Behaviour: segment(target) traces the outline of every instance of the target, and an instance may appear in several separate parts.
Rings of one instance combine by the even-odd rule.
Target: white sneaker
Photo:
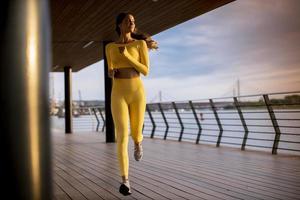
[[[134,150],[134,157],[136,161],[140,161],[142,159],[143,155],[143,149],[141,143],[138,144],[140,145],[135,145]]]
[[[123,182],[120,187],[119,190],[119,192],[125,196],[133,194],[132,193],[130,187],[129,181],[125,181],[127,182]]]

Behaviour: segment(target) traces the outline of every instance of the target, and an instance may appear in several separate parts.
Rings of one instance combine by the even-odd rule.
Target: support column
[[[111,97],[112,83],[112,79],[108,77],[108,68],[107,59],[105,53],[105,46],[110,42],[108,41],[104,41],[103,44],[103,53],[104,65],[105,89],[105,113],[106,121],[105,119],[106,127],[106,143],[111,143],[115,142],[115,138],[114,125],[111,110]]]
[[[65,95],[65,132],[66,134],[71,133],[73,132],[72,119],[72,68],[68,66],[66,67],[64,67],[64,71]]]
[[[219,132],[218,139],[216,145],[218,148],[220,145],[223,133],[223,129],[222,124],[218,115],[217,110],[213,101],[213,99],[209,99],[211,108],[214,114],[217,124],[219,128]]]
[[[146,104],[146,111],[147,111],[152,124],[152,129],[150,138],[154,138],[156,128],[156,124],[154,119],[151,113],[151,109],[149,108],[149,104]]]
[[[178,141],[182,141],[182,138],[184,130],[184,125],[181,118],[179,113],[175,102],[172,102],[172,105],[175,111],[176,115],[181,127],[180,135],[179,136]]]
[[[194,117],[198,127],[198,132],[196,140],[196,144],[199,144],[200,139],[202,130],[201,123],[200,125],[199,119],[197,115],[197,113],[195,109],[192,101],[189,101],[189,104],[193,113]]]
[[[164,140],[168,139],[167,138],[167,136],[169,128],[168,122],[163,109],[160,102],[159,104],[158,102],[158,106],[160,111],[162,115],[162,117],[164,121],[166,127],[164,136]]]
[[[50,24],[49,5],[47,0],[2,0],[0,3],[0,24],[1,28],[0,37],[0,102],[1,107],[0,112],[0,174],[1,196],[6,196],[10,199],[28,199],[33,200],[44,199],[48,200],[52,199],[51,158],[51,152],[49,118],[49,76],[49,71],[51,64],[51,35]]]
[[[98,108],[99,113],[103,122],[102,130],[101,130],[103,133],[105,126],[105,119],[102,113],[102,109],[100,108]]]
[[[244,135],[242,144],[241,149],[241,150],[245,150],[246,142],[247,144],[248,135],[249,131],[244,117],[243,114],[240,104],[240,102],[238,98],[237,97],[233,97],[234,101],[234,104],[237,110],[242,124],[245,132]]]
[[[271,121],[273,125],[273,127],[275,131],[275,136],[273,145],[272,150],[272,154],[277,154],[277,152],[278,146],[280,141],[281,131],[278,124],[275,113],[274,113],[271,102],[268,95],[263,95],[264,101],[267,108],[268,112],[270,116]]]

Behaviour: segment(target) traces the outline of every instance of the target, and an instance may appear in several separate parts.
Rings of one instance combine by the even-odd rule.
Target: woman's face
[[[133,16],[131,15],[127,15],[123,20],[121,24],[119,24],[119,26],[121,30],[121,32],[126,33],[130,32],[134,32],[135,28],[135,21]]]

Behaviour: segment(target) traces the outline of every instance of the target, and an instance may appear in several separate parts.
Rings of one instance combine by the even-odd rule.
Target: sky
[[[146,92],[147,102],[160,102],[159,94],[161,92],[161,101],[179,101],[226,97],[237,95],[237,80],[240,84],[240,95],[247,95],[279,92],[300,91],[300,0],[238,0],[157,34],[152,37],[159,43],[159,51],[150,51],[150,72],[148,76],[142,78]],[[73,99],[78,100],[80,90],[82,100],[104,100],[104,65],[101,61],[73,74]],[[50,96],[60,100],[64,99],[63,73],[50,73]],[[137,28],[139,19],[135,19]]]

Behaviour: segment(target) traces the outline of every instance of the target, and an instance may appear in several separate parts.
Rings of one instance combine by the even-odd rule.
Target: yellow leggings
[[[121,176],[128,178],[129,165],[128,154],[128,140],[129,118],[130,120],[130,125],[131,135],[134,142],[137,143],[141,142],[143,139],[142,130],[144,121],[144,117],[146,105],[145,93],[144,88],[142,81],[139,76],[134,78],[122,79],[114,78],[113,83],[111,97],[111,107],[113,119],[115,127],[115,131],[117,143],[117,151],[120,168],[120,172]]]

